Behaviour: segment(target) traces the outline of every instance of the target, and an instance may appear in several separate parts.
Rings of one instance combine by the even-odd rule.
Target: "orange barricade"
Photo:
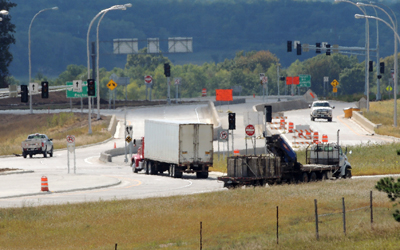
[[[280,122],[280,129],[286,130],[284,129],[286,129],[285,126],[286,122],[285,124],[285,119],[281,119]]]
[[[319,137],[319,135],[317,131],[315,131],[314,134],[313,139],[313,143],[318,143]]]
[[[328,143],[328,136],[325,134],[323,134],[322,137],[322,142],[324,143]]]
[[[294,125],[292,122],[289,122],[288,129],[288,133],[293,133]]]
[[[41,179],[41,191],[49,191],[48,186],[48,180],[46,176],[42,176]]]

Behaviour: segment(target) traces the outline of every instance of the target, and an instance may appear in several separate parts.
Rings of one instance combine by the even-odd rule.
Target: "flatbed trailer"
[[[218,180],[224,182],[224,187],[233,188],[244,186],[259,186],[287,183],[312,182],[322,180],[344,178],[351,178],[351,167],[347,159],[346,155],[342,152],[341,147],[334,143],[320,144],[313,144],[306,148],[306,160],[307,164],[302,164],[297,161],[297,155],[286,141],[279,135],[274,135],[267,139],[268,150],[270,153],[266,155],[252,155],[232,156],[227,158],[227,175],[218,177]]]

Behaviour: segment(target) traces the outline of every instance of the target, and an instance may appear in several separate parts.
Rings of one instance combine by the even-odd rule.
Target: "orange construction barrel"
[[[48,180],[46,176],[42,176],[41,179],[41,191],[49,191],[48,186]]]

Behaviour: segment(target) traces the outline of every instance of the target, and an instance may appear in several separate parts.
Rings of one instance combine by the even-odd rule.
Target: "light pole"
[[[43,9],[36,13],[32,19],[29,26],[28,35],[28,46],[29,64],[29,78],[28,87],[31,80],[31,30],[32,24],[35,18],[41,13],[48,10],[58,10],[58,7],[51,7],[53,8],[49,8]],[[28,94],[30,95],[29,101],[30,105],[30,113],[33,114],[32,105],[32,93]]]
[[[365,30],[365,46],[366,50],[365,67],[365,93],[367,97],[367,111],[369,111],[369,68],[368,70],[369,62],[369,24],[368,19],[366,19]],[[352,4],[357,7],[366,15],[366,13],[364,9],[359,6],[355,3],[347,0],[336,0],[334,1],[338,3],[340,2],[344,2]]]
[[[397,73],[398,69],[397,52],[397,42],[400,42],[400,38],[398,34],[396,29],[395,29],[394,25],[392,26],[384,20],[380,18],[373,16],[369,16],[365,15],[355,14],[355,18],[360,19],[360,18],[371,19],[369,18],[381,21],[387,25],[393,31],[395,35],[395,40],[394,39],[395,46],[394,65],[394,127],[397,127],[397,98],[396,100],[397,91],[398,77]],[[398,41],[396,41],[397,38]]]
[[[89,43],[89,37],[90,31],[94,21],[102,14],[106,11],[116,8],[117,8],[122,5],[115,5],[109,8],[105,9],[104,9],[97,14],[91,21],[88,28],[87,37],[87,69],[88,79],[90,79],[90,62]],[[91,96],[88,96],[88,124],[89,128],[88,130],[88,134],[92,134],[91,121]]]
[[[1,10],[0,13],[2,15],[7,15],[10,13],[6,10]],[[0,21],[2,21],[2,19],[0,16]]]
[[[98,22],[97,26],[96,45],[97,52],[96,53],[97,58],[96,59],[96,71],[97,89],[97,120],[101,119],[100,118],[100,87],[99,68],[99,27],[102,20],[106,13],[111,10],[126,10],[127,7],[131,7],[133,5],[130,3],[122,5],[117,5],[107,9],[105,9],[101,17]]]

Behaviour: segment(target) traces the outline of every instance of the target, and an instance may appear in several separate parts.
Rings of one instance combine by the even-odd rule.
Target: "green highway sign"
[[[298,87],[311,87],[311,76],[309,75],[299,75],[299,83]]]
[[[88,97],[87,90],[87,83],[88,82],[84,81],[82,83],[82,92],[74,92],[73,89],[73,82],[66,82],[67,87],[68,87],[66,91],[66,97],[69,98],[75,98]],[[95,96],[97,95],[93,96],[91,97],[97,97]]]

